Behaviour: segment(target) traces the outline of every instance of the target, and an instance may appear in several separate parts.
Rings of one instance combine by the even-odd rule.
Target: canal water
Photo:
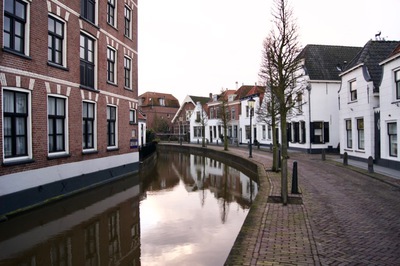
[[[159,155],[156,166],[145,176],[130,176],[108,184],[15,217],[11,217],[8,221],[0,222],[0,265],[170,265],[223,265],[228,255],[258,190],[257,184],[241,172],[221,162],[205,157],[181,153],[164,153]]]

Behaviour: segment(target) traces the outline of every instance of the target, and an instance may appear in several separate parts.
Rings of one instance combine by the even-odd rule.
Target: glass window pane
[[[94,116],[94,104],[88,104],[88,116],[89,118],[93,118]]]
[[[12,122],[11,117],[4,117],[3,125],[4,129],[4,135],[7,136],[11,136],[12,132]]]
[[[64,150],[64,147],[63,136],[57,136],[56,141],[56,148],[59,152],[60,151]]]
[[[83,103],[83,116],[84,118],[88,117],[88,109],[87,111],[88,107],[88,103],[84,102]]]
[[[65,100],[60,98],[58,98],[57,101],[57,115],[62,116],[66,115],[65,114]]]
[[[54,32],[54,19],[52,18],[48,18],[48,31],[53,32]]]
[[[54,133],[53,123],[54,119],[50,118],[48,120],[48,131],[49,135],[53,135]]]
[[[396,71],[398,72],[395,72],[395,79],[396,81],[400,80],[400,71]]]
[[[92,134],[93,132],[93,122],[89,120],[88,122],[87,120],[87,126],[88,124],[87,128],[87,132],[88,134]]]
[[[14,13],[14,0],[5,0],[5,11],[12,13]]]
[[[4,138],[4,147],[5,157],[13,156],[12,155],[12,138]]]
[[[51,115],[55,115],[55,98],[53,97],[49,97],[48,100],[48,114]]]
[[[56,122],[56,134],[61,134],[65,133],[63,131],[64,127],[64,123],[63,119],[57,119]]]
[[[26,153],[26,145],[25,147],[26,140],[25,136],[20,136],[22,137],[17,137],[16,140],[16,154],[19,155],[25,155]]]
[[[4,112],[14,112],[14,96],[13,92],[7,91],[3,91],[3,96]]]
[[[389,123],[388,126],[388,134],[396,134],[397,132],[397,124],[395,123]]]
[[[22,117],[16,117],[16,134],[19,135],[24,135],[26,134],[26,130],[25,123],[26,119]]]
[[[23,19],[25,19],[25,6],[24,4],[17,1],[15,4],[15,9],[16,7],[15,13],[17,16]]]
[[[27,113],[26,98],[26,94],[20,93],[16,93],[16,113],[21,113],[25,114]]]
[[[55,25],[56,27],[56,31],[55,31],[57,35],[58,35],[62,36],[63,34],[63,24],[57,21]]]

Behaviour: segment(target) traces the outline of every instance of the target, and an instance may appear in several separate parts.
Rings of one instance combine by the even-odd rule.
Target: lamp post
[[[250,114],[250,135],[249,152],[249,158],[252,158],[252,119],[254,107],[255,100],[254,100],[252,96],[248,101],[249,110]]]

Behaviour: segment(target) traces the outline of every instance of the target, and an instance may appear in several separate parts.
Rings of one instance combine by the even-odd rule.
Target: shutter
[[[291,129],[291,123],[288,123],[287,126],[287,140],[290,142],[292,142],[292,136],[291,132],[292,134]]]
[[[329,122],[324,122],[324,143],[328,143],[329,141]]]

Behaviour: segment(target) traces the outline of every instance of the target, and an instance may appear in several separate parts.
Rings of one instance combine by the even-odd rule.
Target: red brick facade
[[[2,46],[0,50],[0,96],[2,114],[0,121],[0,159],[2,163],[0,167],[0,177],[8,174],[58,165],[108,157],[116,155],[134,154],[138,152],[136,141],[138,137],[137,119],[130,121],[130,111],[137,113],[138,102],[137,98],[138,94],[137,19],[138,13],[137,0],[115,0],[114,27],[107,22],[107,1],[96,1],[94,24],[83,18],[80,1],[86,2],[88,0],[50,0],[46,1],[4,0],[9,3],[25,5],[26,15],[24,52],[16,51],[7,42],[8,31],[5,25],[0,32],[0,39]],[[4,144],[4,90],[20,92],[28,95],[27,142],[27,153],[22,156],[6,156]],[[65,99],[66,107],[65,151],[54,154],[49,153],[48,120],[48,96]],[[81,80],[81,34],[88,36],[94,41],[94,86],[90,89],[83,87]],[[63,24],[63,64],[57,64],[50,62],[48,54],[49,18],[53,18]],[[87,101],[95,105],[94,123],[94,147],[87,152],[82,147],[83,132],[82,120],[83,112],[82,104]],[[115,145],[108,145],[107,106],[116,107]],[[107,48],[111,48],[115,53],[115,81],[109,83],[107,73]],[[7,16],[4,1],[0,1],[0,25],[4,25]],[[130,32],[125,35],[125,10],[130,10]],[[130,74],[125,74],[124,62],[125,58],[130,60]],[[125,86],[125,76],[130,78],[130,87]],[[132,156],[132,163],[136,160]]]

